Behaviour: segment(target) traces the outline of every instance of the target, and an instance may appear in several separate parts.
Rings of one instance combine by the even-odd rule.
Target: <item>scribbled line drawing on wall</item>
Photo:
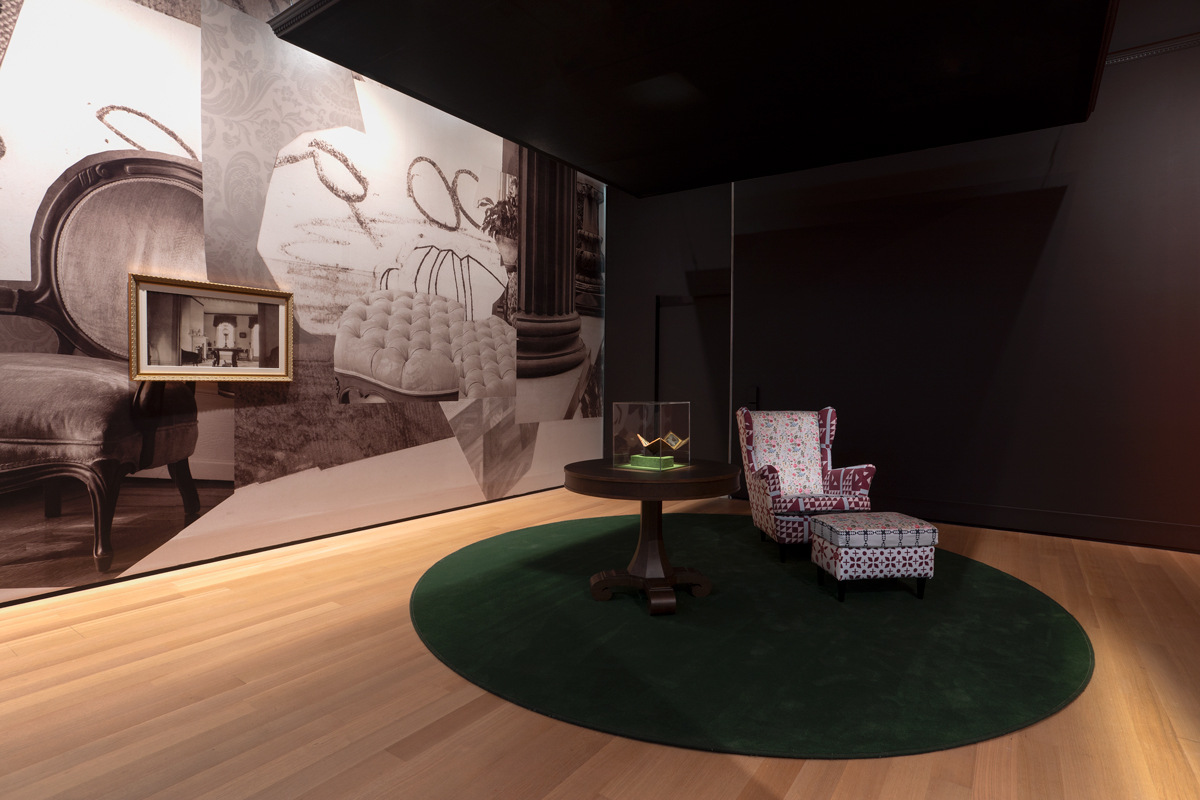
[[[2,136],[0,136],[0,160],[4,157],[6,153],[6,147]]]
[[[476,267],[482,270],[503,288],[507,282],[473,256],[460,257],[453,249],[442,249],[432,245],[416,247],[409,255],[404,266],[386,268],[380,276],[378,286],[379,290],[389,290],[393,279],[400,280],[402,271],[407,272],[413,261],[417,261],[416,270],[411,270],[412,278],[411,290],[415,292],[437,295],[462,303],[467,309],[468,318],[474,318],[472,313],[474,289],[472,271]],[[449,264],[454,287],[454,295],[450,296],[441,281],[442,271]]]
[[[179,135],[155,119],[150,115],[130,107],[118,105],[108,105],[96,111],[96,118],[106,127],[123,140],[139,150],[146,150],[147,148],[128,136],[108,121],[109,113],[116,111],[125,112],[144,119],[156,127],[173,140],[194,160],[200,160],[195,151],[186,144]]]
[[[478,183],[480,178],[469,169],[458,169],[452,179],[448,180],[439,165],[430,158],[418,155],[410,164],[407,173],[407,192],[419,212],[432,224],[447,231],[456,231],[461,228],[463,218],[476,229],[481,229],[481,224],[470,216],[462,204],[458,194],[458,184],[461,176],[467,175]],[[426,163],[432,166],[440,180],[451,202],[455,216],[453,224],[440,220],[428,213],[418,200],[414,187],[414,169],[421,163]]]
[[[307,160],[312,160],[319,181],[333,195],[347,204],[355,221],[378,249],[382,247],[381,240],[371,227],[370,222],[357,206],[367,197],[369,184],[368,179],[350,160],[346,155],[324,140],[313,139],[304,153],[288,155],[277,159],[275,168],[298,163]],[[341,164],[357,182],[361,191],[351,192],[341,188],[329,177],[322,164],[321,153],[329,155]]]

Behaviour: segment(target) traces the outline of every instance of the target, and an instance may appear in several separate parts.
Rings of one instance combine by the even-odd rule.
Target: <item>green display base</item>
[[[660,470],[669,469],[675,466],[674,460],[673,456],[661,456],[631,455],[630,460],[630,466],[646,469]]]

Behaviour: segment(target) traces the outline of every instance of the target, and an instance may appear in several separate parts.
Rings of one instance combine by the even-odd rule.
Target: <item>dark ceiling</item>
[[[1118,0],[935,0],[835,2],[628,0],[302,0],[270,22],[283,39],[505,137],[546,152],[616,187],[644,196],[1083,121],[1094,98]]]

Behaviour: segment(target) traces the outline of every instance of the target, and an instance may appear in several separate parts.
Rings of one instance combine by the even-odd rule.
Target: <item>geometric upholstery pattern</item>
[[[894,512],[868,512],[848,514],[831,514],[815,518],[811,524],[811,534],[841,548],[866,548],[870,549],[924,547],[936,545],[938,541],[938,530],[927,522]]]
[[[837,581],[873,578],[932,578],[934,574],[934,559],[936,550],[935,546],[882,548],[864,548],[838,547],[819,537],[814,537],[811,558],[814,564],[828,573]]]
[[[403,395],[417,397],[460,393],[460,397],[515,396],[515,365],[516,329],[495,316],[479,321],[466,320],[467,311],[461,303],[441,296],[398,290],[382,290],[369,293],[349,304],[338,321],[334,352],[334,371]]]
[[[741,452],[754,525],[779,544],[802,543],[810,541],[810,520],[812,515],[826,512],[870,510],[869,490],[876,470],[872,464],[832,469],[831,445],[836,431],[836,410],[828,407],[816,412],[753,412],[741,407],[736,414]],[[781,476],[785,466],[775,462],[788,448],[808,459],[808,432],[814,420],[816,424],[816,457],[821,479],[813,492],[785,492]],[[780,444],[781,432],[794,431],[799,444],[787,441]],[[765,426],[770,430],[769,438],[761,433]]]
[[[849,511],[864,511],[870,509],[870,500],[866,494],[783,494],[776,489],[777,475],[771,470],[764,468],[760,473],[761,479],[766,483],[768,493],[772,498],[772,508],[776,514],[796,514],[818,512]]]

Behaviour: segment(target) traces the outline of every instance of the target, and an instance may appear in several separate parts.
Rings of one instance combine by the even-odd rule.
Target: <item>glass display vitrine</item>
[[[683,467],[690,463],[690,402],[626,402],[613,404],[613,465],[658,471]]]

